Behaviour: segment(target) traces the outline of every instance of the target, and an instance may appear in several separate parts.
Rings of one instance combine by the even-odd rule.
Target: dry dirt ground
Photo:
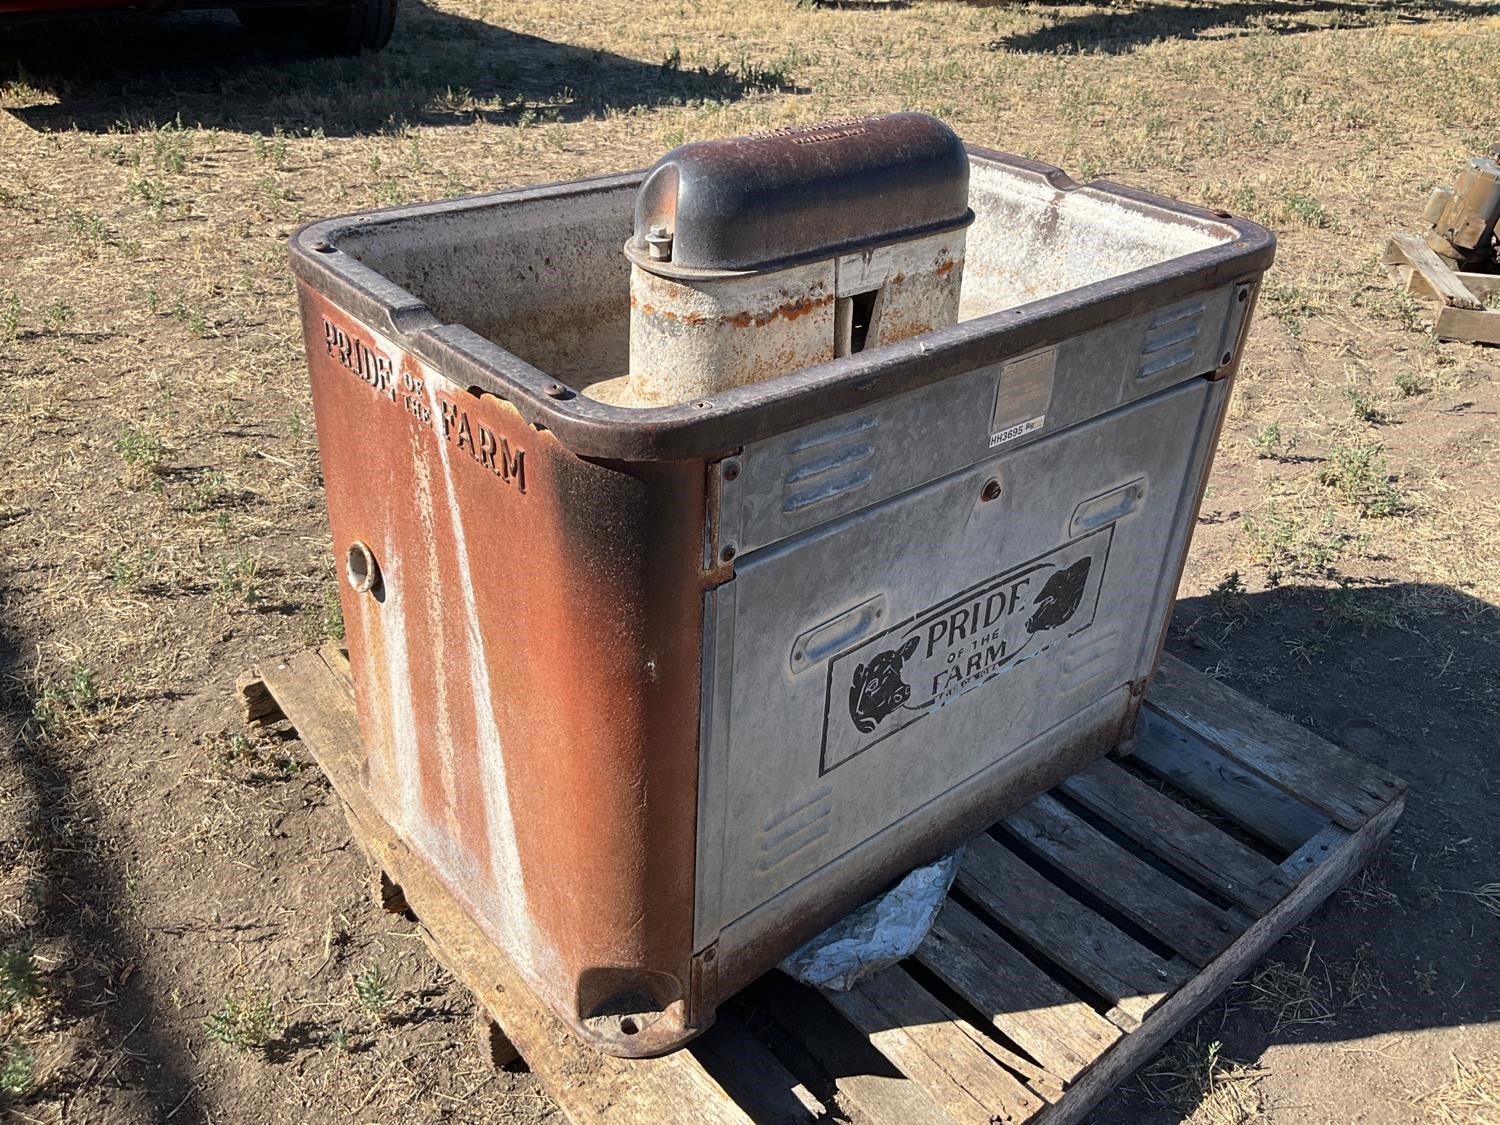
[[[1260,0],[822,9],[785,0],[551,3],[534,0],[406,0],[390,50],[358,61],[300,59],[253,44],[228,15],[0,31],[0,1024],[0,1111],[20,1121],[538,1121],[556,1113],[527,1072],[487,1074],[469,1046],[469,1002],[404,925],[368,905],[361,866],[329,789],[298,744],[242,736],[231,688],[241,668],[341,632],[285,240],[304,218],[641,165],[683,139],[899,107],[938,113],[972,141],[1246,214],[1278,229],[1282,255],[1266,287],[1171,635],[1174,652],[1411,780],[1409,809],[1384,856],[1099,1110],[1098,1121],[1317,1122],[1497,1121],[1500,1077],[1500,818],[1495,817],[1500,512],[1498,352],[1433,339],[1418,304],[1391,291],[1377,263],[1385,234],[1415,218],[1430,187],[1498,139],[1500,4]]]

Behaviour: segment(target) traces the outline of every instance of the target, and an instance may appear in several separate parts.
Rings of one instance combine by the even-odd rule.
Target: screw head
[[[332,245],[325,240],[318,240],[312,244],[312,249],[318,252],[326,253],[330,252],[334,249]]]
[[[734,461],[725,461],[721,468],[721,475],[723,480],[728,481],[733,481],[737,479],[740,474],[740,467],[738,462]]]
[[[1002,487],[998,479],[991,478],[983,487],[980,498],[984,502],[991,502],[999,498],[1002,493]]]
[[[568,388],[561,384],[556,382],[551,382],[545,386],[544,393],[548,396],[557,399],[563,399],[569,397],[571,392]]]
[[[731,562],[736,557],[736,549],[731,545],[727,545],[722,550],[720,554],[721,561],[725,563]]]

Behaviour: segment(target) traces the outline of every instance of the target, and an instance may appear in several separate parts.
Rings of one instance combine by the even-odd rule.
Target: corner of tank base
[[[628,1011],[635,1006],[625,996],[592,1016],[564,1015],[564,1021],[571,1032],[586,1045],[605,1054],[626,1059],[645,1059],[663,1056],[680,1049],[713,1025],[716,1010],[710,1008],[702,1014],[705,1018],[691,1025],[686,1022],[686,1003],[680,999],[662,1010]]]

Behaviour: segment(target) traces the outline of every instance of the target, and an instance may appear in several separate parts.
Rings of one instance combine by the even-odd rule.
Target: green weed
[[[1357,625],[1366,630],[1371,626],[1400,627],[1400,619],[1395,601],[1389,596],[1358,592],[1348,578],[1341,578],[1336,589],[1331,590],[1324,614],[1331,620]]]
[[[1272,421],[1258,430],[1251,440],[1259,458],[1264,459],[1273,459],[1291,451],[1295,444],[1294,439],[1283,439],[1279,422]]]
[[[281,1023],[270,997],[263,995],[226,996],[222,1006],[205,1019],[205,1029],[210,1039],[241,1051],[247,1052],[264,1047],[281,1032]]]
[[[70,667],[64,677],[44,685],[33,702],[31,724],[46,737],[55,736],[74,722],[98,709],[101,701],[93,669],[82,660],[77,660]]]
[[[256,158],[263,163],[268,162],[275,167],[280,167],[285,163],[288,151],[288,140],[278,127],[269,139],[257,132],[253,136],[252,141]]]
[[[1371,424],[1378,424],[1388,421],[1388,415],[1380,406],[1377,399],[1371,393],[1349,386],[1344,392],[1345,398],[1349,402],[1351,410],[1356,419]]]
[[[1329,578],[1334,576],[1334,564],[1353,548],[1364,545],[1361,538],[1336,529],[1334,513],[1330,511],[1324,513],[1317,527],[1310,528],[1299,518],[1282,512],[1275,502],[1267,504],[1260,517],[1246,516],[1242,521],[1242,530],[1251,544],[1253,560],[1267,568],[1267,583],[1276,586],[1287,574]]]
[[[1283,203],[1286,211],[1297,222],[1305,226],[1318,229],[1327,229],[1335,226],[1333,218],[1317,199],[1301,193],[1290,193],[1284,197]]]
[[[31,1051],[22,1044],[10,1048],[6,1053],[3,1063],[0,1063],[0,1090],[13,1095],[24,1095],[32,1089],[35,1081],[35,1058]]]
[[[1289,334],[1295,337],[1301,335],[1306,321],[1316,311],[1309,296],[1297,286],[1279,282],[1266,283],[1263,291],[1271,314],[1282,322]]]
[[[372,1014],[378,1015],[390,1008],[394,999],[391,989],[391,982],[377,964],[372,964],[354,978],[355,992],[361,1007]]]
[[[159,477],[166,451],[164,439],[144,428],[128,424],[115,444],[115,450],[120,456],[126,467],[126,483],[132,487],[137,487],[149,480]]]
[[[101,216],[95,213],[71,210],[67,218],[67,227],[75,245],[83,257],[91,259],[97,257],[100,249],[114,241],[111,232]]]
[[[1249,616],[1248,591],[1238,570],[1232,572],[1213,587],[1209,593],[1210,600],[1219,615],[1232,620],[1241,620]]]
[[[23,307],[19,297],[12,294],[0,309],[0,337],[9,340],[15,338],[19,331],[20,319]]]
[[[6,947],[0,954],[0,1008],[10,1010],[21,1007],[41,995],[43,988],[40,972],[33,952],[29,944],[19,943]]]
[[[228,603],[238,602],[250,606],[263,600],[258,584],[259,561],[247,551],[241,548],[234,557],[220,560],[216,588],[216,594],[221,602]]]
[[[153,165],[161,171],[176,174],[184,172],[192,155],[193,132],[183,128],[180,115],[175,121],[154,129],[151,134],[152,145],[151,158]]]
[[[59,333],[63,327],[73,316],[73,311],[67,303],[61,300],[56,300],[49,305],[45,311],[45,323],[48,330],[54,333]]]
[[[140,176],[130,180],[127,185],[127,197],[142,200],[147,204],[154,217],[160,218],[170,199],[165,183],[159,176]]]
[[[200,475],[194,482],[191,489],[190,508],[194,511],[203,511],[223,505],[231,494],[223,473],[218,470],[210,470]]]
[[[345,632],[340,599],[336,588],[331,586],[325,589],[321,604],[311,604],[303,607],[303,631],[310,643],[317,643],[327,640],[344,640]]]
[[[1318,474],[1319,482],[1332,489],[1345,501],[1355,506],[1364,516],[1381,518],[1400,514],[1409,507],[1408,499],[1394,481],[1390,468],[1379,444],[1346,446],[1340,445],[1333,446]]]
[[[1412,371],[1402,371],[1396,375],[1394,382],[1403,397],[1414,397],[1426,393],[1430,390],[1430,384]]]

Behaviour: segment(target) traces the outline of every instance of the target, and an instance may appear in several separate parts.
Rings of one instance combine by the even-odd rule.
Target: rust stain
[[[582,461],[500,399],[472,392],[402,355],[388,341],[303,286],[303,313],[335,551],[358,539],[374,547],[385,579],[382,599],[341,587],[361,727],[371,758],[366,782],[376,805],[576,1035],[613,1054],[639,1055],[671,1050],[712,1019],[713,998],[695,992],[691,957],[696,796],[706,468],[701,460],[644,464]],[[396,362],[354,371],[325,345],[324,320]],[[655,1016],[630,1035],[592,1018],[626,995]]]
[[[781,306],[766,313],[758,315],[746,311],[720,321],[735,327],[762,327],[781,317],[791,322],[817,309],[831,304],[835,299],[831,294],[819,298],[806,297]]]
[[[630,298],[630,307],[649,317],[656,317],[679,322],[693,326],[701,325],[708,322],[708,318],[701,314],[693,312],[679,313],[664,309],[660,309],[650,303],[639,301],[633,293]]]

